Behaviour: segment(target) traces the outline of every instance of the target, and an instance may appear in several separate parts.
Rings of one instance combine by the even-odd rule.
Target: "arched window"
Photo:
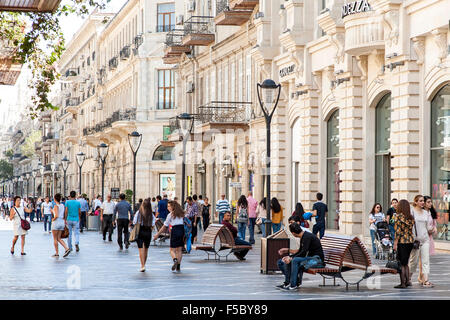
[[[327,229],[339,229],[339,194],[340,190],[339,187],[340,183],[339,174],[339,110],[336,110],[327,121],[327,196],[328,212]]]
[[[384,208],[388,208],[389,207],[391,192],[391,177],[390,173],[391,171],[390,150],[391,104],[391,94],[389,93],[382,98],[377,105],[376,110],[376,122],[375,145],[375,201],[381,203]]]
[[[450,83],[440,90],[431,102],[431,182],[432,196],[435,209],[438,211],[438,239],[448,240],[448,228],[447,226],[449,217],[450,187]]]
[[[173,147],[159,146],[154,152],[152,160],[157,161],[161,161],[174,160]]]

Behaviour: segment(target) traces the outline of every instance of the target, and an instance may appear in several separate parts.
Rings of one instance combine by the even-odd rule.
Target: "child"
[[[94,213],[95,216],[99,216],[100,214],[100,206],[97,206]]]

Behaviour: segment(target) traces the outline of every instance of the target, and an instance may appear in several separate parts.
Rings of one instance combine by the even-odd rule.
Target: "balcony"
[[[53,12],[60,4],[61,0],[50,0],[20,1],[0,0],[0,11],[7,11],[30,12]]]
[[[252,10],[259,4],[259,0],[229,0],[229,6],[231,10],[240,9],[248,10]]]
[[[230,129],[235,130],[239,128],[246,129],[251,119],[252,113],[252,102],[234,102],[212,101],[210,103],[198,108],[198,113],[195,117],[201,126],[201,131],[217,130],[224,131]]]
[[[182,39],[182,45],[187,46],[207,46],[215,41],[215,37],[213,29],[213,17],[205,16],[191,16],[184,24],[184,35]]]
[[[130,108],[128,109],[114,112],[111,116],[93,126],[83,128],[83,136],[87,136],[95,134],[100,132],[104,132],[105,130],[114,126],[117,127],[119,122],[128,122],[136,120],[136,108]]]
[[[190,47],[182,44],[182,40],[184,36],[184,31],[183,29],[179,29],[177,30],[173,30],[167,33],[165,43],[166,46],[165,51],[165,56],[174,56],[172,55],[180,56],[184,53],[187,53],[191,51]]]
[[[182,56],[175,55],[171,55],[173,56],[164,56],[163,59],[163,63],[166,64],[175,64],[179,62],[181,57]]]
[[[216,0],[216,6],[217,14],[214,20],[216,25],[239,26],[243,24],[249,20],[252,14],[252,10],[230,10],[229,4],[229,0]]]
[[[64,131],[64,142],[68,143],[72,143],[74,144],[78,143],[79,138],[78,135],[78,130],[74,128],[72,128]]]
[[[129,58],[131,54],[130,46],[126,45],[128,46],[123,47],[121,51],[120,52],[120,58],[121,60],[125,60]]]
[[[40,122],[51,122],[51,116],[50,112],[46,111],[46,112],[41,113],[39,118]]]
[[[117,68],[118,64],[118,59],[117,57],[113,57],[113,58],[109,60],[108,67],[109,65],[109,70],[115,70]]]

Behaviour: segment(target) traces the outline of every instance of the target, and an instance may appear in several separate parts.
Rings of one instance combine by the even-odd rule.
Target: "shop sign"
[[[346,16],[358,13],[371,11],[372,9],[368,1],[369,0],[358,0],[360,1],[355,1],[348,3],[343,6],[342,7],[342,18],[345,18]]]
[[[167,195],[169,199],[169,200],[173,200],[175,196],[176,177],[175,174],[160,174],[160,195],[162,196]]]
[[[294,64],[287,67],[280,69],[279,74],[281,78],[285,77],[295,72],[295,69],[296,65]]]
[[[111,188],[111,198],[114,199],[119,199],[120,189],[118,188]]]
[[[240,182],[230,182],[229,185],[229,187],[234,188],[242,188],[242,183]]]

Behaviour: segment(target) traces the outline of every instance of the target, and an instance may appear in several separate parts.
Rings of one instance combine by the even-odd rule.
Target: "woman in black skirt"
[[[151,239],[152,229],[155,224],[156,220],[153,213],[150,199],[148,198],[143,202],[134,218],[133,223],[134,224],[140,223],[140,227],[138,237],[136,241],[139,249],[139,253],[141,265],[140,272],[145,272],[145,267],[148,255],[148,249],[150,245]]]
[[[414,242],[413,229],[415,221],[410,211],[410,203],[406,200],[400,200],[397,207],[397,213],[394,219],[395,238],[394,245],[394,249],[397,253],[397,259],[400,263],[401,267],[401,271],[400,276],[401,284],[394,287],[396,288],[405,288],[411,285],[409,282],[410,273],[408,264],[411,251],[412,251]]]
[[[170,252],[173,262],[172,271],[177,270],[179,273],[182,257],[182,249],[184,246],[185,241],[184,228],[184,217],[185,213],[179,203],[175,201],[169,201],[168,206],[169,214],[166,219],[163,226],[159,231],[153,238],[154,242],[158,238],[161,233],[171,226],[170,239]]]

